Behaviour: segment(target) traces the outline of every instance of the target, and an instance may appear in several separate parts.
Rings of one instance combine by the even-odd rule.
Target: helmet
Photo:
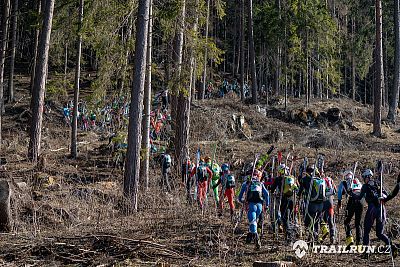
[[[347,171],[344,172],[343,175],[346,180],[348,180],[353,179],[354,175],[352,171],[347,170]]]
[[[206,156],[204,159],[205,162],[208,162],[212,159],[208,156]]]
[[[363,179],[372,177],[373,176],[373,172],[369,169],[367,169],[363,172],[362,177]]]
[[[289,169],[285,164],[281,164],[277,167],[279,168],[277,169],[279,174],[286,175],[290,174],[289,173]]]
[[[221,165],[221,169],[224,173],[224,171],[228,171],[230,168],[228,164],[226,163],[225,163]]]
[[[311,175],[314,173],[314,168],[315,170],[315,175],[319,175],[320,174],[318,168],[314,165],[309,165],[306,169],[306,173],[307,173]]]
[[[258,170],[255,169],[252,176],[253,176],[253,178],[261,179],[262,175],[262,172]]]

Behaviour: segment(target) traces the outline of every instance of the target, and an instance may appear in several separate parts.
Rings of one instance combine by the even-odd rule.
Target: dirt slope
[[[16,182],[26,182],[28,189],[15,188],[15,200],[13,204],[14,224],[12,233],[0,235],[0,265],[17,266],[24,264],[39,266],[58,266],[62,265],[83,266],[110,265],[127,266],[162,266],[163,262],[174,266],[252,266],[253,261],[282,260],[294,261],[299,266],[355,266],[387,266],[391,264],[389,256],[377,256],[366,262],[358,256],[340,255],[309,255],[301,260],[296,258],[291,248],[267,233],[263,240],[263,247],[257,251],[253,245],[244,245],[244,239],[247,227],[244,219],[240,226],[241,234],[234,234],[227,210],[223,218],[217,218],[212,196],[208,200],[208,208],[203,216],[197,208],[186,204],[184,189],[179,181],[175,180],[176,190],[171,194],[166,194],[158,188],[159,168],[152,170],[150,191],[141,191],[139,213],[126,216],[122,204],[122,171],[111,167],[111,155],[104,153],[104,146],[107,142],[103,134],[91,132],[79,134],[79,146],[80,156],[77,161],[68,159],[69,129],[62,125],[61,110],[52,109],[45,117],[43,133],[43,149],[46,156],[45,166],[40,171],[26,160],[28,133],[28,103],[25,90],[19,90],[16,104],[7,106],[3,134],[5,141],[1,155],[6,161],[7,171],[1,171],[0,175]],[[251,160],[257,152],[266,152],[271,144],[300,157],[307,155],[312,162],[317,150],[326,154],[327,171],[334,176],[344,167],[351,166],[355,160],[360,161],[360,168],[374,165],[376,160],[382,158],[391,168],[385,176],[385,183],[392,187],[399,165],[399,133],[385,125],[386,139],[378,139],[369,135],[371,127],[368,115],[371,109],[349,101],[325,101],[314,104],[309,108],[319,112],[334,106],[351,115],[358,131],[342,130],[337,127],[311,127],[287,121],[276,115],[269,108],[267,115],[258,112],[255,106],[242,105],[234,98],[196,102],[192,110],[191,133],[191,152],[200,147],[204,154],[209,153],[213,143],[217,142],[217,158],[219,162],[231,162],[236,173],[245,161]],[[245,126],[238,132],[232,124],[232,114],[245,116]],[[399,219],[399,199],[388,204],[389,217]],[[290,109],[300,108],[301,103],[293,102],[289,105]],[[344,240],[344,229],[340,224],[341,239]],[[396,259],[395,265],[400,267],[400,261]],[[282,111],[282,105],[274,108]],[[380,244],[373,238],[373,244]],[[338,217],[340,223],[344,217]]]

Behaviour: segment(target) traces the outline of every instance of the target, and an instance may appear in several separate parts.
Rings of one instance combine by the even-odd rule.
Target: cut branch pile
[[[97,265],[106,263],[109,264],[123,261],[127,259],[133,259],[145,261],[166,262],[170,261],[176,263],[187,264],[193,259],[178,251],[172,249],[165,245],[147,240],[133,239],[104,234],[92,235],[66,237],[45,238],[35,243],[29,239],[23,239],[19,238],[15,243],[7,247],[2,246],[0,250],[0,257],[10,262],[21,262],[50,261],[54,261],[66,264]]]

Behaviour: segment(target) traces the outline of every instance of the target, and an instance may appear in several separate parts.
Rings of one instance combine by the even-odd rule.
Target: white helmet
[[[353,179],[354,175],[352,171],[347,170],[347,171],[344,172],[343,175],[346,180],[351,179]]]
[[[369,169],[367,169],[363,172],[362,177],[363,179],[364,177],[364,179],[368,177],[372,177],[373,176],[373,172]]]

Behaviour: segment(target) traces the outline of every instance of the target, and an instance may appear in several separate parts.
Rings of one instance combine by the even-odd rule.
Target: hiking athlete
[[[318,237],[319,229],[319,223],[323,209],[323,206],[325,198],[326,187],[325,180],[321,178],[318,169],[314,166],[307,167],[305,177],[301,180],[299,189],[298,196],[301,197],[304,191],[305,205],[305,216],[304,220],[305,226],[308,230],[311,236],[312,240],[316,239]]]
[[[195,176],[198,190],[197,197],[198,202],[201,209],[205,208],[204,207],[206,196],[208,189],[208,185],[210,182],[212,178],[212,171],[207,166],[204,161],[204,159],[201,159],[198,167],[193,169],[190,176],[193,177]]]
[[[298,188],[295,177],[289,175],[289,168],[284,164],[278,165],[278,176],[274,181],[269,192],[273,193],[278,190],[277,199],[281,206],[276,209],[279,209],[281,216],[281,220],[283,224],[286,242],[292,239],[292,233],[290,225],[289,227],[290,220],[293,214],[294,204],[294,196],[295,192]]]
[[[370,169],[366,169],[363,173],[362,176],[364,183],[362,186],[360,194],[358,195],[352,193],[352,196],[356,199],[360,200],[364,197],[368,205],[364,221],[364,226],[363,245],[365,246],[369,245],[370,240],[369,235],[373,225],[374,221],[376,221],[376,234],[377,238],[384,242],[386,246],[391,246],[391,252],[397,254],[397,247],[391,243],[388,237],[384,232],[384,228],[386,219],[386,209],[384,204],[394,198],[398,194],[400,186],[400,173],[397,178],[397,183],[393,191],[389,195],[385,190],[381,189],[381,184],[379,180],[373,178],[373,173]],[[365,256],[367,258],[370,256],[366,253]]]
[[[228,201],[230,208],[230,212],[231,218],[233,217],[235,208],[234,202],[235,192],[235,185],[236,187],[235,179],[234,175],[230,173],[230,168],[228,164],[224,163],[221,167],[221,174],[219,179],[215,185],[213,187],[214,191],[221,183],[222,187],[221,194],[221,198],[219,202],[219,216],[222,216],[223,206],[224,206],[224,202],[225,196],[228,200]]]
[[[269,207],[269,194],[263,183],[260,181],[261,177],[261,172],[255,170],[254,174],[250,180],[243,183],[238,197],[238,201],[244,205],[248,204],[248,210],[249,232],[246,239],[246,243],[250,243],[253,239],[256,244],[256,248],[261,248],[261,242],[259,233],[257,231],[257,221],[262,213],[263,209],[263,203],[265,202],[266,206]]]
[[[193,180],[191,176],[191,173],[194,167],[191,161],[189,156],[183,163],[181,167],[181,173],[182,183],[185,184],[186,188],[187,195],[187,199],[191,204],[192,199],[190,189],[192,188],[193,184]]]
[[[336,195],[337,189],[335,184],[332,178],[327,176],[326,175],[323,179],[325,180],[326,188],[325,194],[326,196],[326,200],[324,201],[323,208],[323,213],[321,225],[321,231],[322,235],[320,237],[319,241],[321,242],[326,238],[329,233],[330,237],[330,243],[333,244],[335,239],[336,232],[336,228],[334,218],[334,195]]]
[[[171,187],[169,181],[169,176],[171,172],[172,160],[172,158],[170,154],[169,154],[167,150],[163,156],[161,165],[162,171],[162,179],[161,183],[164,189],[165,188],[168,191],[166,192],[171,192]]]
[[[211,158],[207,156],[206,158],[205,156],[205,160],[208,168],[210,168],[212,172],[211,186],[213,189],[215,203],[218,208],[220,202],[219,195],[219,187],[218,189],[219,182],[218,184],[220,177],[221,173],[221,169],[219,165],[215,162],[212,163]],[[223,194],[224,192],[220,193]]]
[[[360,199],[352,197],[355,195],[360,195],[361,191],[362,185],[359,179],[355,178],[352,171],[344,171],[344,180],[340,184],[338,190],[338,210],[340,210],[342,202],[343,194],[349,195],[348,201],[346,206],[346,210],[344,223],[346,234],[346,246],[348,247],[354,245],[354,241],[350,224],[354,215],[355,218],[356,240],[356,245],[361,245],[361,220],[364,207]]]

